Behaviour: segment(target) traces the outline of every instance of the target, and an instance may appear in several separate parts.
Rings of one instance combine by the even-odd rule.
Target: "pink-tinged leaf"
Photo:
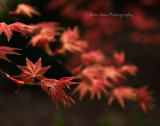
[[[80,74],[81,79],[79,84],[73,92],[74,92],[74,93],[79,91],[80,98],[79,96],[80,100],[81,99],[86,95],[87,95],[88,91],[91,95],[91,99],[93,99],[96,95],[99,100],[101,98],[101,94],[102,94],[106,95],[107,93],[107,89],[105,89],[105,81],[103,81],[107,79],[105,68],[105,67],[99,64],[93,64],[95,65],[90,65],[83,69]],[[109,71],[108,73],[110,73]]]
[[[4,46],[0,46],[0,59],[3,59],[9,62],[11,62],[6,56],[6,54],[9,54],[22,55],[18,53],[13,50],[21,50],[21,49],[9,47]]]
[[[18,22],[14,23],[9,25],[12,31],[21,33],[23,36],[27,37],[26,34],[31,33],[32,33],[32,29],[33,31],[32,27],[31,27],[28,25]]]
[[[73,76],[74,77],[64,77],[59,80],[61,81],[67,81],[72,80],[77,78]]]
[[[56,94],[57,98],[64,106],[66,109],[66,105],[67,103],[65,99],[64,99],[62,95],[61,95],[57,92],[55,90],[55,96]]]
[[[38,83],[38,85],[42,85],[43,86],[44,85],[48,87],[53,87],[55,84],[57,80],[55,79],[50,79],[46,78],[42,80]]]
[[[117,83],[120,78],[123,78],[124,80],[125,77],[122,73],[121,74],[117,68],[113,66],[108,66],[110,67],[105,67],[104,70],[103,76],[104,80],[106,80],[105,82],[106,86],[107,86],[111,87],[110,83],[107,82],[109,81],[106,81],[109,79],[116,83]],[[107,77],[107,80],[106,79]]]
[[[33,63],[27,58],[26,57],[26,62],[27,68],[33,72],[32,70],[36,68],[35,67]]]
[[[62,81],[60,80],[56,82],[56,85],[59,86],[67,86],[75,84],[75,82],[69,81],[65,80],[67,81]]]
[[[42,69],[37,70],[37,74],[39,75],[40,73],[40,75],[46,73],[51,66],[50,64],[49,66],[45,67],[40,68]]]
[[[42,47],[48,55],[52,55],[53,53],[49,45],[49,43],[55,42],[56,40],[54,36],[46,33],[42,34],[40,34],[34,35],[27,45],[28,47],[28,45],[32,45],[34,47],[35,46]]]
[[[87,94],[88,90],[86,87],[82,87],[82,86],[78,87],[75,90],[76,93],[80,89],[80,92],[79,93],[80,93],[79,99],[82,100],[84,96]],[[81,87],[81,88],[80,88]]]
[[[44,85],[41,85],[41,87],[49,96],[50,94],[48,87]]]
[[[107,91],[104,86],[103,81],[98,79],[94,79],[90,80],[89,78],[85,78],[83,79],[82,79],[78,86],[74,89],[73,93],[75,93],[79,91],[79,98],[81,101],[86,94],[87,96],[87,94],[89,91],[91,95],[91,99],[93,99],[96,95],[99,100],[101,97],[101,93],[104,93],[102,94],[107,95]]]
[[[103,84],[103,81],[101,80],[97,80],[99,79],[95,80],[92,82],[92,86],[90,90],[92,90],[91,93],[91,98],[92,100],[95,96],[96,95],[98,99],[101,99],[101,93],[105,94],[106,96],[107,94],[107,92]]]
[[[99,50],[93,50],[93,51],[87,53],[83,53],[82,52],[81,59],[84,65],[88,65],[98,63],[103,63],[105,59],[105,57],[103,53]]]
[[[79,40],[79,36],[78,29],[76,26],[73,30],[71,29],[69,29],[63,32],[60,38],[60,40],[62,44],[62,49],[61,47],[62,53],[66,53],[66,51],[72,52],[73,53],[84,52],[85,48],[86,50],[87,45],[87,41]]]
[[[26,72],[24,73],[28,74],[32,71],[26,67],[28,66],[23,66],[17,65],[17,66],[20,70]],[[24,76],[24,75],[23,74],[23,76]]]
[[[4,31],[4,33],[7,37],[8,41],[10,41],[11,37],[13,33],[12,34],[13,31],[21,33],[23,36],[26,36],[27,33],[31,33],[32,31],[31,27],[25,24],[18,22],[8,25],[4,23],[0,23],[0,36]]]
[[[124,99],[121,97],[123,96],[117,95],[117,99],[120,104],[122,108],[125,108]]]
[[[108,101],[108,105],[111,105],[115,98],[115,97],[111,95]]]
[[[33,29],[34,33],[38,34],[42,34],[50,36],[54,36],[59,35],[62,33],[58,31],[60,31],[64,29],[58,25],[60,24],[56,22],[41,22],[41,23],[30,25]]]
[[[27,43],[27,47],[28,45],[32,45],[33,47],[35,46],[43,48],[48,55],[53,56],[53,52],[51,48],[50,47],[49,43],[55,42],[56,40],[55,36],[57,36],[61,34],[61,32],[60,32],[63,28],[58,26],[58,23],[54,22],[42,22],[40,23],[31,25],[29,26],[33,29],[33,33],[35,33],[34,37],[33,35],[32,37],[28,44]]]
[[[68,96],[68,100],[72,102],[73,104],[77,104],[76,103],[72,98]]]
[[[14,16],[18,15],[29,16],[27,17],[32,18],[32,15],[36,15],[40,16],[41,14],[36,10],[37,9],[29,5],[25,4],[18,4],[17,8],[15,9],[17,10],[12,11],[11,15],[16,15]]]
[[[64,87],[70,85],[74,84],[75,83],[69,80],[71,80],[75,78],[76,77],[66,77],[64,78],[63,78],[59,80],[51,79],[47,79],[47,78],[42,80],[38,83],[37,84],[37,85],[41,85],[41,88],[46,92],[48,92],[48,88],[50,88],[49,90],[49,94],[51,94],[51,96],[56,105],[57,109],[59,109],[58,102],[59,101],[65,106],[63,107],[69,106],[67,107],[71,107],[71,103],[75,104],[74,100],[65,93],[63,89]]]
[[[124,66],[120,67],[119,71],[122,73],[126,74],[126,73],[131,75],[135,75],[138,69],[135,65],[122,65]]]
[[[28,66],[19,66],[18,64],[18,68],[21,69],[22,73],[16,76],[14,76],[14,77],[22,79],[27,83],[32,83],[32,85],[35,81],[35,79],[40,80],[44,79],[46,78],[42,75],[45,74],[50,67],[51,66],[46,67],[42,67],[41,69],[41,57],[34,65],[27,57],[26,59],[26,65]]]
[[[7,36],[8,42],[11,38],[12,34],[13,34],[11,29],[8,25],[4,23],[0,23],[0,36],[4,31],[4,34]]]
[[[135,90],[133,88],[129,87],[121,86],[123,87],[119,87],[112,90],[110,96],[108,103],[110,106],[111,104],[114,100],[115,99],[117,99],[122,108],[126,107],[125,106],[124,101],[124,99],[132,100],[136,99],[134,98],[135,96]]]
[[[53,54],[52,50],[49,45],[48,43],[45,43],[43,46],[46,53],[50,56],[54,55]]]
[[[56,105],[57,109],[58,110],[59,110],[58,101],[55,95],[54,90],[53,88],[50,88],[50,93],[52,98]]]

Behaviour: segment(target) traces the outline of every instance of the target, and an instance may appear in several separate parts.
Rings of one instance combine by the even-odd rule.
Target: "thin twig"
[[[5,73],[1,68],[0,70],[0,74],[5,75]]]

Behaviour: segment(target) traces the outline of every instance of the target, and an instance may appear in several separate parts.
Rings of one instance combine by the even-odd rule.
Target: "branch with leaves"
[[[70,88],[71,85],[78,83],[77,87],[74,89],[73,93],[79,92],[79,99],[82,100],[84,96],[90,93],[92,99],[96,96],[99,100],[103,94],[108,100],[108,105],[111,105],[114,100],[117,100],[123,109],[125,106],[125,100],[129,100],[137,103],[143,109],[144,113],[153,108],[154,99],[151,95],[152,93],[148,91],[146,86],[137,89],[132,87],[127,84],[127,76],[130,75],[134,76],[138,69],[135,65],[130,64],[126,63],[125,58],[125,54],[122,50],[121,52],[115,51],[115,48],[108,44],[109,48],[105,48],[106,54],[102,51],[96,47],[91,47],[92,43],[97,43],[105,36],[106,37],[112,36],[120,30],[122,25],[119,19],[110,17],[106,19],[102,17],[96,19],[93,17],[88,17],[85,15],[89,12],[86,8],[86,11],[78,10],[78,6],[79,6],[84,2],[80,3],[73,2],[74,8],[68,10],[67,6],[71,3],[65,4],[68,1],[64,2],[52,1],[51,4],[47,4],[48,10],[53,5],[52,9],[56,9],[56,6],[53,4],[57,5],[57,8],[63,6],[64,8],[61,13],[62,17],[80,21],[83,30],[85,29],[81,36],[80,34],[80,30],[76,25],[73,29],[71,28],[64,29],[59,23],[55,22],[48,22],[46,21],[35,24],[31,24],[27,25],[20,22],[16,22],[8,25],[4,22],[0,23],[0,35],[4,32],[7,38],[8,42],[11,40],[14,32],[18,32],[24,36],[29,36],[30,40],[26,46],[38,47],[43,48],[46,53],[58,63],[63,66],[67,70],[74,75],[71,77],[64,77],[59,80],[51,78],[46,78],[44,75],[51,66],[43,67],[41,63],[41,57],[35,64],[26,57],[26,66],[16,66],[23,72],[18,75],[12,77],[8,74],[2,71],[1,72],[9,79],[15,82],[19,87],[16,92],[17,94],[20,90],[21,85],[33,85],[40,86],[47,94],[51,96],[56,105],[57,109],[59,108],[58,101],[59,101],[65,106],[71,107],[71,103],[75,104],[75,101],[69,96],[65,92],[64,88]],[[9,13],[13,18],[27,17],[32,18],[33,15],[41,15],[36,8],[26,4],[19,4],[15,10]],[[13,54],[20,55],[19,53],[15,52],[21,49],[2,46],[0,46],[0,59],[3,59],[9,62],[11,62],[6,55],[9,54]],[[58,57],[59,55],[67,59],[70,55],[73,59],[63,63]],[[145,25],[140,27],[145,30],[146,26],[143,22],[136,22],[137,20],[135,18],[135,26],[139,28],[139,23]],[[93,5],[89,7],[96,9],[96,3],[87,3]],[[55,49],[52,48],[51,43],[54,43],[58,45]],[[104,6],[106,3],[102,0],[99,6]],[[1,1],[0,4],[5,10],[10,11],[3,5]],[[76,15],[82,15],[82,18],[77,17]],[[74,66],[72,61],[77,61]],[[108,8],[110,5],[108,2]],[[73,13],[68,13],[71,11]]]

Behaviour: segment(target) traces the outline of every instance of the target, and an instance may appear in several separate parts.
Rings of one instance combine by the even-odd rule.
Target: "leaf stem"
[[[0,70],[0,75],[1,73],[4,77],[5,76],[5,72],[1,69]]]

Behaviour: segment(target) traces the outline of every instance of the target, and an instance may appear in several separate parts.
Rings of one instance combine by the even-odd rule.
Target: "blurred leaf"
[[[118,125],[114,125],[109,118],[105,117],[101,118],[98,120],[97,126],[116,126]]]
[[[59,114],[57,114],[54,118],[55,126],[67,126],[65,121],[61,115]]]

